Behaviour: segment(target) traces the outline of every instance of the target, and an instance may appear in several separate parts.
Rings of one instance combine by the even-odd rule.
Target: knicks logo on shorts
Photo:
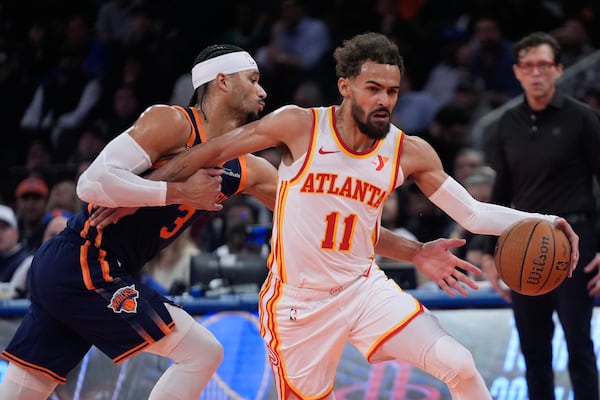
[[[120,313],[124,312],[129,313],[136,313],[137,309],[137,298],[139,297],[139,293],[137,289],[135,289],[135,285],[132,285],[120,288],[114,293],[110,301],[110,303],[107,307],[112,309],[116,313]]]

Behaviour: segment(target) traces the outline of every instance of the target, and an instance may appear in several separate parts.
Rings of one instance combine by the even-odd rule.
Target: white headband
[[[244,51],[239,51],[218,56],[196,64],[192,69],[192,75],[193,87],[195,89],[207,82],[214,80],[219,73],[230,74],[252,69],[258,69],[256,62],[250,55],[250,54]]]

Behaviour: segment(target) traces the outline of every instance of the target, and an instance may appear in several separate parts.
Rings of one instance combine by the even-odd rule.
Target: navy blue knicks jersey
[[[119,267],[134,275],[139,272],[143,265],[174,240],[201,215],[207,212],[194,209],[185,205],[172,205],[156,207],[142,207],[134,214],[123,218],[116,224],[110,225],[102,230],[97,230],[89,225],[89,218],[93,205],[84,203],[84,210],[69,220],[65,234],[71,237],[77,236],[85,242],[82,247],[83,251],[88,253],[80,260],[101,258],[110,255],[111,260],[116,262]],[[227,162],[223,166],[221,193],[219,197],[220,203],[243,189],[246,171],[245,156]],[[206,140],[198,112],[195,108],[176,107],[184,111],[193,127],[193,131],[187,143],[188,148]],[[82,265],[84,276],[88,273],[93,287],[99,278],[101,282],[106,280],[106,271],[99,270],[95,271],[86,271],[86,266]]]

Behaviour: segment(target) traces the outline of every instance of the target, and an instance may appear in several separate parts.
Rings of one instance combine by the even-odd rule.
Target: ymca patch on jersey
[[[129,313],[137,313],[137,298],[139,297],[139,293],[134,284],[132,285],[120,288],[114,293],[107,307],[112,309],[116,313],[120,313],[124,312]]]

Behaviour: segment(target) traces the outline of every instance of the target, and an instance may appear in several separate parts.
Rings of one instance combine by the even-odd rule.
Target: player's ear
[[[339,78],[338,81],[338,89],[340,93],[343,97],[347,97],[348,96],[350,91],[349,88],[349,80],[346,78]]]
[[[225,74],[221,73],[218,73],[215,79],[215,86],[223,90],[226,90],[229,84],[228,79],[228,78]]]

